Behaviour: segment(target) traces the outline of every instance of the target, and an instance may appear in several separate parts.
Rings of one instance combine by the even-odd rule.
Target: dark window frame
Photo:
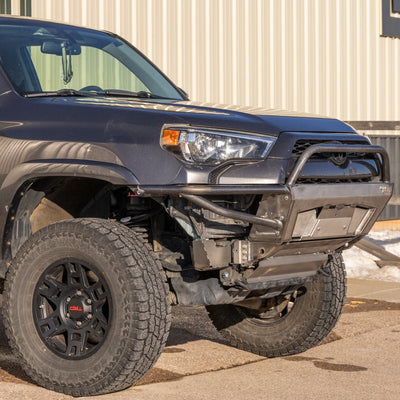
[[[396,37],[400,39],[400,0],[382,0],[382,36]],[[397,14],[398,17],[392,16],[392,14]]]

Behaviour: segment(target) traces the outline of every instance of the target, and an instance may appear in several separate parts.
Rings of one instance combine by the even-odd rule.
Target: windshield
[[[164,76],[136,51],[121,40],[106,33],[75,27],[48,23],[12,21],[8,20],[3,22],[0,19],[0,61],[1,65],[17,92],[23,95],[54,93],[59,92],[65,94],[74,95],[74,91],[108,95],[139,95],[135,97],[178,99],[182,101],[182,95]]]

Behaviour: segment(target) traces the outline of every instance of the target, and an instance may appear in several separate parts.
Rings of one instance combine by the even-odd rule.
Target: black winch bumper
[[[227,218],[252,224],[249,234],[245,240],[234,239],[222,245],[214,240],[203,239],[193,240],[193,264],[197,270],[221,269],[228,265],[239,264],[244,266],[257,265],[259,261],[272,257],[322,253],[329,254],[348,246],[366,235],[391,197],[393,186],[390,182],[389,160],[386,150],[379,146],[355,145],[317,144],[309,147],[302,153],[288,177],[285,185],[240,185],[236,186],[214,185],[168,186],[139,186],[134,189],[137,194],[144,196],[179,196],[200,207]],[[371,154],[375,157],[380,176],[372,181],[363,183],[296,184],[307,162],[315,153]],[[204,197],[210,195],[231,195],[234,194],[262,194],[256,215],[225,208]]]
[[[216,185],[180,186],[141,186],[135,189],[139,195],[179,196],[198,206],[221,216],[251,224],[248,238],[225,240],[201,239],[193,240],[192,262],[197,271],[219,270],[219,277],[205,278],[191,276],[197,272],[175,273],[171,277],[171,283],[178,294],[179,302],[186,305],[236,303],[253,296],[252,292],[266,299],[282,293],[289,287],[294,288],[312,279],[327,263],[331,254],[354,243],[367,234],[391,197],[393,185],[390,181],[389,161],[386,150],[378,146],[321,144],[310,146],[300,157],[288,177],[285,185],[240,185],[236,186]],[[373,153],[381,176],[369,182],[317,184],[296,184],[304,167],[313,154],[322,152],[339,153]],[[262,194],[256,215],[225,208],[204,197],[210,195],[233,195]],[[237,264],[244,268],[237,269]]]

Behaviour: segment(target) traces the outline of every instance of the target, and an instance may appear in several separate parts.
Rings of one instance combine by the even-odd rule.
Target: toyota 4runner
[[[233,346],[268,357],[296,354],[316,345],[332,330],[342,311],[346,290],[345,269],[340,253],[366,235],[389,199],[392,191],[387,152],[354,132],[351,127],[335,119],[248,107],[220,106],[192,102],[145,57],[122,38],[110,33],[30,19],[0,17],[0,273],[5,280],[3,316],[10,345],[28,374],[41,386],[76,396],[100,394],[124,389],[140,379],[153,365],[163,350],[170,326],[170,305],[205,306],[214,325]]]

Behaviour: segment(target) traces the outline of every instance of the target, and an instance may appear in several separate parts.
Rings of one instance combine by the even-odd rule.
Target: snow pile
[[[395,266],[386,266],[380,269],[374,261],[377,258],[370,254],[361,250],[354,245],[352,248],[343,252],[343,256],[345,263],[348,278],[368,279],[372,280],[393,281],[400,282],[400,268]],[[400,232],[396,231],[371,231],[368,236],[368,238],[373,240],[375,244],[382,246],[386,250],[400,256]]]

